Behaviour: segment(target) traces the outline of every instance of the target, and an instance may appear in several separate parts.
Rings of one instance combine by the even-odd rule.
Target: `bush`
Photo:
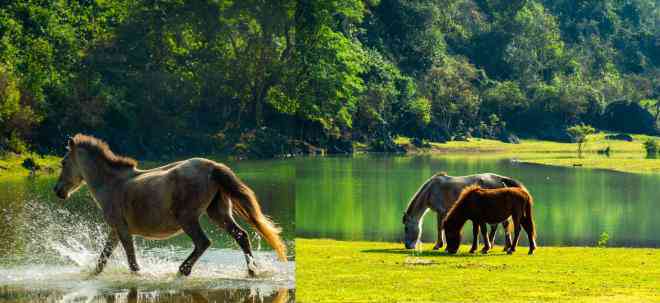
[[[637,103],[624,101],[616,101],[608,104],[602,117],[603,128],[604,127],[611,130],[632,133],[657,134],[657,130],[655,126],[655,118],[647,110]]]
[[[598,247],[603,247],[607,246],[609,239],[609,235],[607,232],[603,232],[600,236],[598,241],[597,244]]]
[[[15,133],[17,132],[13,132],[10,136],[9,139],[6,144],[7,144],[7,148],[8,150],[17,154],[22,154],[27,152],[28,151],[28,147],[26,143]]]
[[[659,146],[657,141],[653,139],[647,139],[643,144],[645,149],[647,153],[647,155],[653,156],[657,154]]]

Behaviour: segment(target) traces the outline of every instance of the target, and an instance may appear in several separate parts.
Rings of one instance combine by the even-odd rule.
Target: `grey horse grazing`
[[[421,225],[423,217],[430,208],[437,213],[438,230],[437,241],[434,247],[434,251],[440,248],[444,245],[442,235],[442,222],[447,212],[453,205],[464,188],[471,185],[478,185],[485,188],[522,187],[522,183],[509,177],[502,176],[491,173],[486,173],[464,176],[449,176],[443,172],[435,175],[428,179],[418,190],[413,196],[408,205],[403,216],[404,232],[404,244],[407,249],[411,249],[415,248],[421,236]],[[481,226],[475,226],[473,231],[474,237],[473,245],[471,251],[474,252],[477,248],[479,228],[485,235],[486,229],[486,225]],[[484,241],[486,246],[484,252],[494,245],[494,240],[497,224],[491,224],[490,241]],[[509,220],[502,222],[505,229],[506,237],[506,245],[511,244],[511,237],[509,227]]]
[[[62,170],[54,190],[58,197],[65,199],[86,183],[97,204],[102,210],[105,221],[110,225],[111,229],[97,263],[95,274],[101,273],[113,251],[120,241],[124,248],[131,272],[139,271],[133,244],[133,235],[139,235],[149,239],[165,239],[184,232],[194,241],[194,250],[179,268],[179,273],[188,276],[194,264],[211,243],[200,226],[199,219],[203,213],[207,213],[212,222],[229,233],[237,242],[244,253],[250,275],[254,275],[256,269],[247,232],[234,221],[233,214],[237,214],[253,225],[276,252],[280,260],[286,261],[286,248],[279,235],[280,229],[262,213],[254,192],[238,178],[231,169],[224,165],[207,159],[195,158],[177,162],[149,170],[139,170],[135,160],[115,155],[104,142],[93,137],[79,134],[68,141],[68,151],[62,161]]]

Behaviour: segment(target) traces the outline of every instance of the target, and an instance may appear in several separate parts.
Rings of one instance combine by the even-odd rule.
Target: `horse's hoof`
[[[252,269],[248,269],[248,275],[251,277],[256,277],[256,272],[253,270]]]
[[[187,277],[188,276],[191,274],[191,270],[190,268],[186,269],[184,268],[180,268],[178,272],[178,275]]]
[[[534,254],[534,250],[530,250],[528,253],[528,255],[533,255]]]
[[[487,254],[489,251],[489,249],[482,249],[481,252],[483,254]]]
[[[472,249],[468,252],[471,254],[474,254],[476,251],[476,249]]]
[[[507,253],[508,255],[512,255],[514,251],[512,250],[508,250]]]

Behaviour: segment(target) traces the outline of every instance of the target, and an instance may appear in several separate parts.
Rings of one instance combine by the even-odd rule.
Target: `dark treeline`
[[[390,150],[392,136],[400,135],[437,141],[450,140],[457,136],[503,137],[509,134],[558,140],[566,139],[565,127],[581,122],[616,131],[655,133],[660,105],[660,9],[655,0],[534,0],[421,0],[321,1],[299,0],[184,1],[0,0],[0,149],[20,152],[28,148],[44,153],[61,151],[65,137],[80,131],[100,136],[121,152],[143,157],[200,153],[251,153],[262,156],[315,146],[335,151],[350,151],[353,140],[367,143],[375,149]]]

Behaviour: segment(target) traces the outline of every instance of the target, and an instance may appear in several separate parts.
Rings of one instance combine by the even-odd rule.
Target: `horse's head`
[[[402,221],[404,225],[404,242],[406,249],[414,249],[419,241],[421,235],[420,220],[413,218],[410,214],[404,213]]]
[[[60,175],[54,189],[57,196],[62,199],[67,199],[70,195],[72,193],[79,189],[83,182],[83,178],[80,167],[76,158],[75,149],[75,144],[72,139],[69,139],[67,150],[68,150],[61,162],[62,168]]]

